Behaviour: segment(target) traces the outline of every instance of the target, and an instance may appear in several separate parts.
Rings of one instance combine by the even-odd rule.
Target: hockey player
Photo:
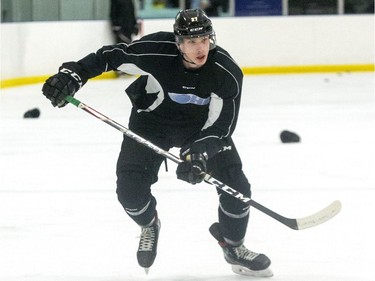
[[[117,70],[130,74],[141,75],[125,90],[133,105],[128,128],[166,151],[174,147],[180,147],[180,157],[185,161],[177,166],[177,178],[193,184],[201,183],[206,173],[210,173],[217,179],[247,196],[251,196],[250,185],[243,172],[241,160],[231,136],[235,129],[239,111],[243,73],[227,51],[216,45],[216,38],[211,21],[201,9],[187,9],[179,12],[175,18],[174,32],[159,32],[147,35],[129,45],[121,44],[106,46],[76,62],[63,63],[58,73],[48,79],[42,89],[44,95],[51,100],[53,106],[62,107],[66,104],[65,97],[76,93],[88,80],[106,71]],[[157,182],[159,168],[164,159],[159,154],[153,153],[146,147],[131,139],[124,136],[117,164],[117,190],[118,198],[125,211],[141,228],[141,235],[137,255],[138,263],[147,271],[155,260],[160,228],[160,221],[156,208],[156,200],[151,191],[151,186]],[[221,190],[217,190],[219,195],[218,222],[210,226],[210,232],[218,241],[224,253],[225,260],[232,265],[235,272],[258,276],[271,276],[270,260],[267,256],[250,251],[243,245],[249,217],[249,207]]]

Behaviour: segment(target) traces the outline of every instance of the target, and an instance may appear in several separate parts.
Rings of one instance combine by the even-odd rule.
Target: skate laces
[[[156,229],[157,225],[152,225],[154,226],[147,227],[143,227],[141,232],[140,239],[139,247],[138,251],[152,251],[153,246],[155,242],[156,234]]]
[[[232,248],[237,257],[242,259],[251,261],[255,259],[259,254],[251,251],[247,249],[244,245],[240,245],[242,246]]]

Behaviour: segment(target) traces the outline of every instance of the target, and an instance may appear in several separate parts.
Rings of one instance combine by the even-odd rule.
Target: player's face
[[[202,67],[206,63],[210,47],[210,43],[209,36],[203,36],[205,37],[189,38],[185,38],[181,44],[180,42],[180,49],[183,54],[185,59],[183,62],[186,68],[192,68],[194,69]]]

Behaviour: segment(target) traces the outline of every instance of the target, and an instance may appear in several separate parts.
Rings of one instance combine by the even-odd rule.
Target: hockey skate
[[[142,226],[139,245],[137,253],[137,259],[140,266],[144,268],[147,275],[150,268],[154,262],[157,254],[157,247],[159,235],[161,224],[159,219],[156,216],[151,225],[147,226]]]
[[[269,267],[271,263],[270,259],[266,255],[253,252],[247,249],[244,245],[236,246],[232,246],[225,242],[225,240],[221,232],[219,223],[214,223],[209,230],[213,236],[219,243],[223,251],[225,260],[232,266],[232,271],[237,274],[256,277],[270,277],[274,275]]]

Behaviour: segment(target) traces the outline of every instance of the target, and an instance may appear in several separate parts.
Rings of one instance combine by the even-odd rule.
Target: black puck
[[[300,142],[300,136],[293,132],[285,130],[283,130],[280,134],[280,138],[283,144],[284,143],[293,143]]]
[[[38,108],[34,108],[32,109],[31,109],[25,112],[23,116],[25,118],[38,118],[40,115],[40,110]]]

